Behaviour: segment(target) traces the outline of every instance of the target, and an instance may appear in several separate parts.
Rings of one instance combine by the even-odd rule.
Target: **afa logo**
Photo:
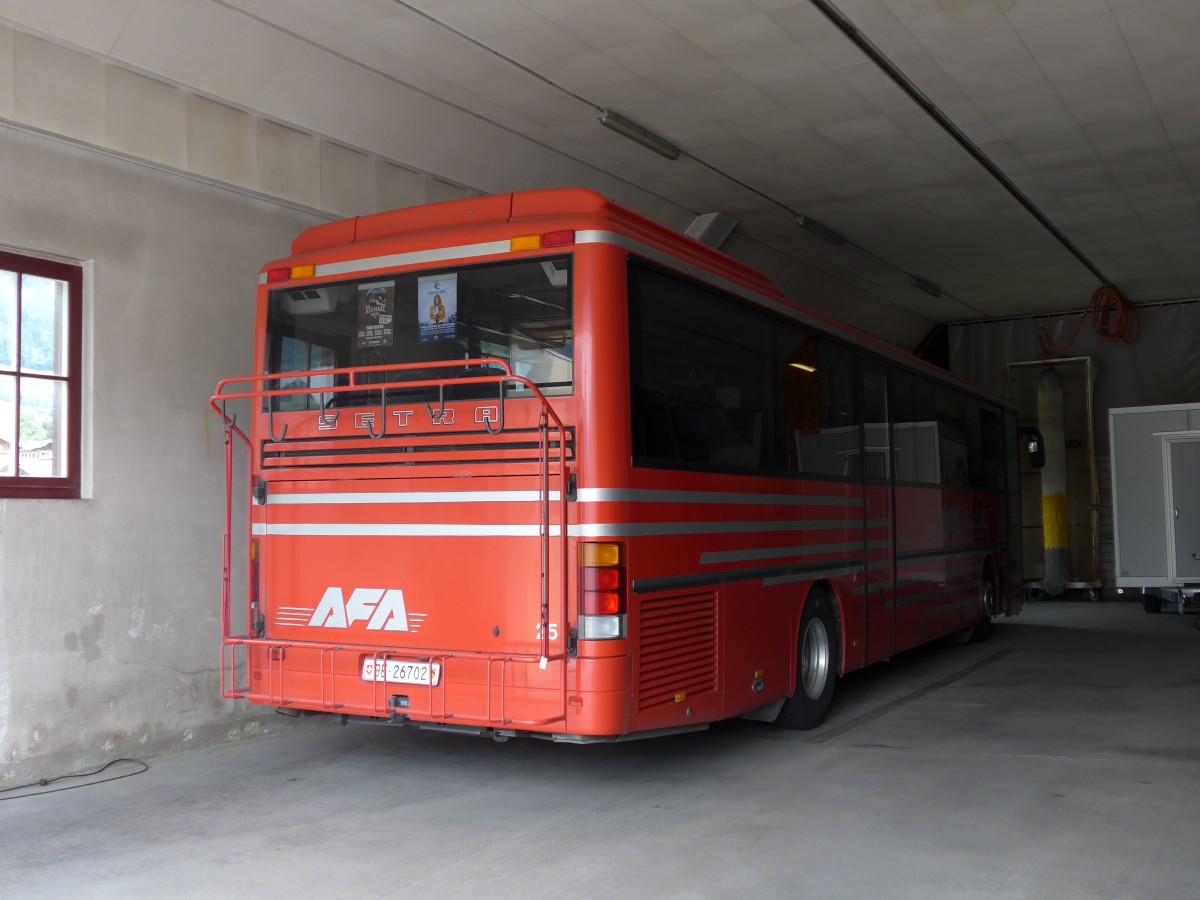
[[[396,589],[356,588],[346,600],[340,587],[328,587],[307,624],[311,627],[340,628],[345,629],[357,622],[366,621],[366,630],[410,632],[418,630],[424,615],[414,616],[415,621],[411,623],[405,605],[403,590]]]

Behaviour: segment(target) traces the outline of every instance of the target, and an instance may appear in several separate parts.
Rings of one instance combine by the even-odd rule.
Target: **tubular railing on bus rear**
[[[223,639],[228,646],[259,642],[249,635],[234,638],[231,623],[231,583],[233,507],[233,444],[235,436],[244,443],[250,455],[258,451],[248,475],[252,480],[263,473],[266,445],[286,445],[288,424],[276,435],[276,398],[318,396],[322,419],[338,395],[379,391],[380,427],[377,434],[371,421],[367,437],[377,441],[386,437],[403,444],[406,434],[388,431],[389,393],[411,394],[436,391],[436,400],[423,400],[433,420],[447,415],[447,389],[481,385],[496,385],[497,419],[486,418],[455,429],[456,434],[484,433],[484,440],[499,438],[505,430],[506,412],[509,385],[528,393],[518,399],[538,402],[537,449],[540,502],[539,519],[541,565],[540,656],[536,661],[544,667],[550,660],[563,660],[563,716],[565,720],[566,637],[553,656],[550,645],[550,584],[551,492],[552,463],[556,464],[559,535],[559,621],[566,622],[569,469],[568,464],[568,430],[536,384],[512,373],[508,363],[496,357],[349,368],[326,369],[224,379],[219,382],[209,404],[221,418],[224,427],[226,480],[221,615]],[[253,417],[264,417],[266,436],[256,444],[227,410],[230,401],[251,401]],[[412,375],[442,369],[456,371],[455,378],[405,378]],[[462,370],[491,368],[501,372],[460,377]],[[285,381],[302,381],[304,386],[267,387]],[[326,382],[342,379],[346,383],[312,386],[313,378]],[[222,663],[222,693],[226,695],[226,665]],[[550,431],[557,433],[557,441],[551,441]],[[262,641],[267,645],[277,645],[278,641]],[[248,631],[254,632],[253,623],[248,621]],[[558,451],[552,460],[551,447]],[[247,618],[252,616],[248,603]]]

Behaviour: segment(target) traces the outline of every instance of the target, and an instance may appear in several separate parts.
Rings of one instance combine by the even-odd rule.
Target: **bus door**
[[[895,549],[892,440],[888,402],[888,377],[885,367],[868,361],[863,361],[863,412],[864,432],[861,458],[864,487],[866,584],[867,663],[889,658],[896,650]]]

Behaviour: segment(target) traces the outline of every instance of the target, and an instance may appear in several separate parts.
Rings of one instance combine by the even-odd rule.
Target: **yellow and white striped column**
[[[1063,388],[1060,379],[1053,368],[1046,367],[1039,380],[1037,396],[1039,425],[1044,440],[1045,452],[1045,464],[1041,471],[1042,517],[1045,567],[1042,585],[1044,592],[1051,596],[1059,596],[1065,591],[1069,578],[1069,535]]]

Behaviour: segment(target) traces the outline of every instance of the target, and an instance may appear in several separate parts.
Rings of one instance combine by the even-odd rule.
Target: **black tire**
[[[980,620],[972,627],[970,635],[970,642],[979,643],[987,639],[994,627],[993,618],[996,611],[996,592],[995,581],[990,571],[985,571],[980,583]]]
[[[1149,614],[1158,614],[1162,612],[1163,604],[1161,599],[1157,597],[1148,596],[1143,599],[1143,607],[1145,612]]]
[[[817,727],[825,718],[831,705],[839,666],[839,644],[835,617],[830,596],[825,591],[813,591],[806,603],[797,641],[796,677],[795,695],[786,700],[776,720],[776,726],[792,730],[807,730]]]

